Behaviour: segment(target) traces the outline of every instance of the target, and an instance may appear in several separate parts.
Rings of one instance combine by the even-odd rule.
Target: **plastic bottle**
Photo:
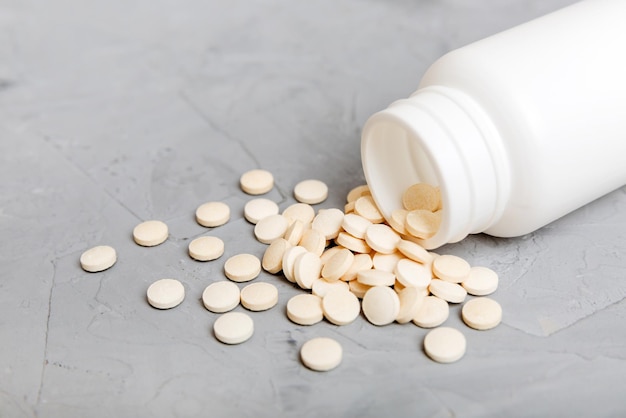
[[[484,232],[499,237],[519,236],[533,231],[626,183],[626,0],[586,0],[448,53],[438,60],[428,69],[415,93],[407,99],[397,101],[368,119],[362,133],[362,162],[366,178],[376,202],[387,219],[395,208],[401,208],[401,195],[413,183],[423,182],[439,186],[442,193],[442,223],[436,235],[420,243],[430,249],[461,240],[469,234]]]

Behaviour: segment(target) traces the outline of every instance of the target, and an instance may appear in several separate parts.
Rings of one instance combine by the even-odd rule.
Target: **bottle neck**
[[[441,187],[442,199],[442,222],[437,234],[421,243],[425,248],[433,249],[447,243],[459,242],[469,234],[482,232],[497,221],[501,215],[509,195],[510,181],[507,159],[498,133],[490,118],[478,104],[468,96],[452,88],[440,86],[430,86],[421,89],[407,99],[400,100],[392,104],[386,109],[371,116],[365,124],[362,135],[362,162],[365,175],[374,199],[386,218],[390,217],[392,211],[402,207],[401,198],[405,190],[413,184],[421,182]]]

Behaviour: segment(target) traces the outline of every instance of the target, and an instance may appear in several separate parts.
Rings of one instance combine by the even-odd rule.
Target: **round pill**
[[[357,238],[351,235],[346,232],[340,232],[335,240],[336,244],[341,246],[355,253],[362,254],[366,254],[372,251],[371,247],[367,244],[365,240]]]
[[[299,220],[294,220],[288,227],[283,237],[285,239],[292,245],[297,245],[301,240],[303,236],[304,232],[308,226],[306,226]]]
[[[339,281],[338,283],[344,284],[346,288],[335,288],[329,290],[322,299],[322,306],[325,318],[330,322],[336,325],[346,325],[354,321],[359,315],[361,307],[358,298],[347,289],[347,283]]]
[[[406,222],[406,218],[408,211],[404,209],[397,209],[392,211],[390,218],[388,220],[391,227],[397,232],[402,235],[404,235],[408,233],[405,226]]]
[[[393,252],[395,253],[387,254],[375,253],[372,258],[373,262],[373,267],[378,270],[381,270],[391,272],[395,271],[397,264],[401,259],[406,258],[399,252]]]
[[[423,239],[427,239],[435,235],[435,234],[439,228],[441,221],[441,212],[433,212],[418,209],[409,212],[406,217],[405,226],[407,232],[417,238]]]
[[[224,243],[220,238],[211,236],[203,236],[195,239],[191,241],[188,247],[188,254],[194,259],[200,261],[209,261],[214,260],[222,256],[224,252]]]
[[[379,326],[390,324],[397,318],[400,308],[400,303],[398,295],[394,290],[389,287],[383,286],[374,286],[367,291],[364,296],[362,302],[362,306],[363,312],[368,321],[373,324]]]
[[[228,205],[222,202],[208,202],[199,206],[196,211],[196,221],[201,225],[207,227],[216,227],[225,224],[230,218],[230,209]]]
[[[202,294],[202,300],[205,307],[208,310],[215,313],[223,313],[233,309],[240,303],[240,291],[237,285],[233,282],[222,280],[211,284],[206,287]]]
[[[314,281],[311,289],[313,294],[323,298],[326,294],[332,290],[337,289],[344,291],[349,291],[349,284],[343,281],[339,281],[329,282],[322,278],[321,278]]]
[[[344,214],[340,209],[334,208],[324,209],[320,210],[313,220],[311,226],[312,229],[320,231],[327,241],[336,238],[342,229],[341,225],[342,225]]]
[[[348,281],[349,287],[349,289],[357,298],[362,299],[367,291],[373,286],[364,285],[357,280],[353,280],[349,282]]]
[[[293,270],[293,277],[298,285],[303,289],[311,289],[314,281],[320,278],[322,265],[320,257],[308,251],[297,256],[294,263]]]
[[[311,223],[315,216],[315,209],[311,205],[303,203],[296,203],[291,205],[284,210],[282,214],[290,222],[297,219],[303,222],[303,224],[307,224]]]
[[[399,292],[398,295],[400,307],[399,312],[396,318],[396,321],[401,324],[407,323],[413,320],[423,303],[425,297],[421,291],[413,287],[406,287]]]
[[[402,197],[402,203],[404,208],[409,211],[420,209],[432,212],[436,211],[440,206],[440,192],[436,187],[423,183],[417,183],[406,189]]]
[[[396,278],[394,273],[376,269],[370,269],[358,272],[356,280],[363,284],[371,286],[392,286],[395,282]]]
[[[354,212],[359,215],[365,218],[373,223],[379,223],[383,222],[384,218],[373,199],[371,195],[366,195],[358,198],[355,202]]]
[[[386,254],[395,253],[398,242],[402,239],[400,237],[392,228],[385,224],[372,224],[367,229],[365,235],[365,240],[370,247],[379,253]]]
[[[240,188],[246,193],[252,195],[260,195],[269,192],[273,188],[274,180],[273,175],[268,171],[260,169],[254,169],[243,174],[240,178]]]
[[[434,328],[444,323],[449,316],[449,306],[446,301],[435,296],[425,296],[423,302],[413,318],[413,323],[422,328]]]
[[[168,236],[168,227],[164,222],[156,220],[142,222],[133,229],[133,240],[139,245],[149,247],[158,245],[164,242]]]
[[[169,309],[175,307],[181,303],[185,296],[185,291],[184,287],[180,281],[173,279],[160,279],[150,285],[147,291],[147,298],[150,305],[158,309]]]
[[[451,255],[442,255],[433,260],[432,268],[433,272],[437,278],[450,282],[456,283],[460,283],[467,279],[470,273],[470,264],[465,260],[457,256]]]
[[[424,264],[430,264],[433,260],[434,256],[430,253],[420,245],[414,242],[407,240],[403,239],[398,242],[397,247],[398,251],[402,253],[406,257],[414,261]]]
[[[340,344],[333,339],[324,337],[318,337],[307,341],[301,348],[300,355],[303,364],[310,369],[316,371],[328,371],[333,369],[341,363],[342,357],[342,348]]]
[[[342,222],[342,226],[344,230],[354,237],[364,239],[367,228],[373,224],[368,220],[359,215],[352,213],[345,215]]]
[[[325,263],[321,271],[321,276],[328,281],[335,281],[345,274],[352,265],[354,258],[354,254],[349,250],[344,248],[338,251]]]
[[[288,220],[283,215],[277,214],[268,216],[260,220],[254,227],[254,235],[259,242],[266,244],[270,244],[275,240],[283,237],[289,225]]]
[[[241,304],[247,309],[253,311],[262,311],[267,310],[275,306],[278,301],[278,289],[272,284],[264,282],[256,282],[258,283],[253,283],[246,286],[241,290]]]
[[[401,259],[396,265],[395,272],[397,280],[405,286],[408,287],[414,287],[422,289],[428,288],[432,279],[431,271],[427,266],[408,259]]]
[[[484,296],[495,292],[498,286],[498,274],[494,271],[486,267],[476,266],[471,268],[468,276],[462,283],[463,286],[469,294],[476,296]]]
[[[263,269],[270,273],[275,274],[282,270],[282,262],[284,254],[288,248],[292,246],[284,239],[281,238],[274,241],[266,248],[262,261],[262,265]]]
[[[225,275],[231,280],[235,282],[244,282],[249,281],[257,277],[261,270],[261,262],[257,257],[251,254],[247,254],[239,254],[231,257],[225,262],[224,267]]]
[[[226,344],[239,344],[249,339],[253,335],[254,329],[253,319],[245,313],[236,311],[234,312],[228,312],[222,315],[214,322],[213,329],[215,337],[220,341]]]
[[[443,363],[451,363],[457,361],[465,354],[466,348],[466,340],[463,334],[459,331],[453,328],[447,327],[439,327],[428,332],[424,340],[424,349],[427,355],[436,362]]]
[[[295,263],[296,259],[301,255],[307,252],[305,248],[301,246],[294,246],[287,249],[284,253],[282,263],[282,267],[283,273],[286,279],[293,283],[297,282],[294,276]]]
[[[356,281],[357,276],[358,272],[371,269],[373,264],[370,254],[355,254],[352,264],[346,273],[340,277],[340,280],[348,282],[352,281]]]
[[[323,253],[326,246],[326,241],[325,237],[321,232],[314,229],[305,230],[301,239],[298,245],[305,248],[309,251],[321,257]]]
[[[299,182],[294,189],[294,197],[299,202],[309,204],[317,204],[323,202],[328,196],[328,186],[320,180],[311,179]]]
[[[287,304],[287,317],[293,322],[300,325],[312,325],[319,322],[323,319],[322,300],[319,296],[312,294],[299,294],[290,298]]]
[[[368,195],[372,195],[368,185],[361,185],[355,187],[348,192],[346,199],[347,202],[354,202],[360,197]]]
[[[431,293],[436,296],[448,302],[453,303],[460,303],[464,301],[467,294],[466,290],[459,284],[446,281],[438,279],[432,279],[428,287]]]
[[[502,316],[502,309],[499,303],[492,299],[487,297],[479,297],[468,301],[463,305],[462,312],[462,320],[470,327],[479,330],[487,330],[496,327],[501,322]]]
[[[271,215],[275,215],[279,213],[279,208],[277,204],[273,201],[265,198],[257,198],[249,201],[245,204],[244,209],[244,216],[247,221],[253,224],[257,223],[262,219],[266,217]]]
[[[102,246],[97,246],[83,252],[80,258],[81,267],[88,272],[98,272],[103,271],[111,267],[115,264],[117,258],[115,249],[110,246],[104,245]]]

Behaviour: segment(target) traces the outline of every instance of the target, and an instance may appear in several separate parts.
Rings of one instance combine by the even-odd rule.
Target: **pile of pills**
[[[294,187],[294,196],[297,201],[280,212],[277,204],[269,199],[255,197],[244,206],[244,218],[253,225],[256,239],[267,246],[261,259],[251,254],[236,254],[224,262],[225,280],[216,281],[207,286],[201,297],[206,310],[221,314],[212,327],[215,337],[224,344],[240,344],[254,334],[254,323],[251,316],[243,312],[230,312],[240,304],[250,312],[264,311],[276,306],[279,298],[277,288],[271,283],[256,281],[241,288],[236,284],[252,281],[263,271],[280,275],[304,291],[287,301],[286,315],[295,324],[309,326],[325,320],[339,326],[350,324],[362,314],[374,326],[411,323],[423,328],[431,328],[424,340],[424,352],[435,361],[445,363],[457,361],[465,354],[466,339],[460,331],[449,327],[440,327],[449,317],[449,304],[463,304],[461,311],[464,323],[477,330],[491,329],[501,323],[502,309],[495,300],[486,297],[498,288],[498,275],[488,267],[472,266],[462,258],[452,255],[441,255],[425,250],[418,242],[435,234],[441,220],[441,198],[438,188],[421,183],[408,187],[402,198],[403,208],[393,212],[387,223],[375,203],[366,185],[356,187],[348,193],[346,207],[315,210],[311,205],[323,202],[328,197],[328,186],[319,180],[304,180]],[[342,361],[342,347],[331,338],[316,338],[304,343],[300,352],[302,363],[312,370],[330,371]],[[147,302],[157,309],[170,309],[184,301],[184,286],[176,279],[160,279],[147,289]],[[199,261],[212,261],[224,255],[224,242],[217,237],[204,236],[189,242],[189,257]],[[168,228],[163,222],[153,220],[141,223],[133,231],[134,242],[143,246],[155,246],[167,240]],[[115,250],[107,246],[99,246],[86,251],[79,259],[84,270],[91,272],[104,271],[116,262]],[[230,208],[222,202],[207,202],[196,209],[196,221],[207,227],[219,227],[230,220]],[[273,189],[273,174],[264,170],[251,170],[240,177],[240,188],[249,195],[261,195]],[[475,297],[466,302],[468,294]]]

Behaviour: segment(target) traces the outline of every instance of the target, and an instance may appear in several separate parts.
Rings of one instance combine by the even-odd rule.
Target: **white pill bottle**
[[[470,234],[483,232],[497,237],[513,237],[531,232],[601,196],[626,184],[626,0],[586,0],[448,53],[434,63],[427,71],[414,94],[371,116],[363,127],[361,149],[364,172],[375,200],[387,219],[394,209],[401,208],[401,195],[411,184],[422,182],[440,186],[442,194],[442,222],[437,234],[421,242],[428,249],[461,240]]]

